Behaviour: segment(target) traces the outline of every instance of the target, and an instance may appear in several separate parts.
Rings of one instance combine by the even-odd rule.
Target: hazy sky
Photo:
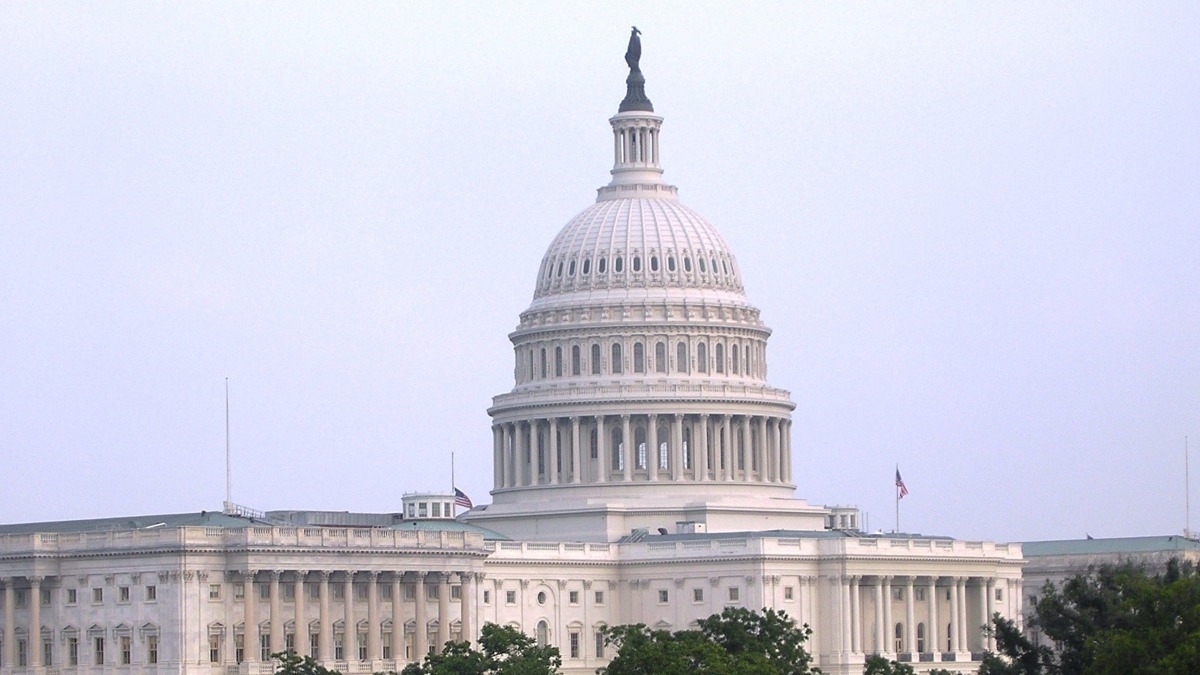
[[[235,501],[252,507],[398,511],[402,492],[449,488],[452,450],[460,487],[482,504],[491,485],[490,397],[513,387],[510,332],[530,300],[541,255],[560,227],[592,201],[611,169],[610,117],[623,95],[629,25],[642,29],[647,92],[665,121],[661,145],[667,181],[719,228],[738,257],[748,294],[774,332],[768,348],[769,381],[793,392],[796,493],[814,503],[861,506],[872,529],[894,527],[892,472],[898,463],[911,493],[902,503],[903,530],[1000,540],[1176,533],[1184,528],[1184,435],[1200,462],[1200,3],[420,3],[4,3],[0,16],[0,523],[218,509],[224,497],[224,384],[230,378]]]

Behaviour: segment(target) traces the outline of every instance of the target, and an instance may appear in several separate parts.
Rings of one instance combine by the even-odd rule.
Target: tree
[[[481,629],[478,649],[473,648],[468,642],[448,642],[442,652],[429,655],[422,663],[411,663],[401,671],[401,675],[555,675],[562,663],[557,647],[541,646],[531,637],[512,627],[486,623]]]
[[[310,657],[298,655],[294,652],[271,653],[272,658],[279,661],[275,671],[276,675],[341,675],[336,671],[331,670],[322,666]]]
[[[866,659],[864,670],[864,675],[914,675],[914,669],[910,665],[896,661],[890,661],[884,657],[879,655],[872,655]]]
[[[786,613],[765,609],[760,613],[741,608],[726,608],[723,613],[698,621],[699,629],[674,632],[651,630],[642,624],[608,628],[607,641],[618,649],[608,667],[599,671],[606,675],[805,675],[821,672],[810,666],[812,658],[802,646],[812,632],[807,626],[798,627]]]

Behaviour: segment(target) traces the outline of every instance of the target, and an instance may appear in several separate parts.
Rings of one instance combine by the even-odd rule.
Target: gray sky
[[[1198,3],[654,4],[643,3],[418,4],[10,3],[0,10],[0,523],[220,508],[224,493],[224,380],[231,378],[235,501],[255,507],[397,511],[402,492],[448,488],[452,450],[461,487],[482,504],[491,483],[490,397],[513,386],[509,332],[531,299],[535,272],[551,238],[609,179],[611,140],[607,120],[623,96],[628,25],[642,29],[647,92],[665,121],[662,144],[666,178],[725,234],[739,260],[749,296],[774,332],[768,353],[770,382],[794,394],[796,494],[815,503],[859,505],[874,529],[894,526],[892,472],[898,463],[911,493],[902,503],[903,530],[1001,540],[1170,533],[1184,528],[1184,436],[1200,449],[1200,11]]]

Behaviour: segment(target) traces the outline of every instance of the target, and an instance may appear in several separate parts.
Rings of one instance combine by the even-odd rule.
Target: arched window
[[[737,345],[733,345],[730,350],[731,354],[731,374],[739,374],[739,348]]]
[[[641,271],[641,260],[640,256],[634,256],[632,260],[632,271],[636,273]]]
[[[568,273],[568,277],[573,277],[575,273],[576,265],[575,260],[573,259],[569,262]]]
[[[555,347],[555,376],[560,378],[563,374],[563,352],[561,347]]]
[[[617,273],[621,273],[623,270],[623,257],[619,256],[614,259],[614,271]]]
[[[716,360],[715,371],[718,373],[725,373],[724,358],[724,348],[722,343],[718,343],[715,348],[715,362]]]
[[[545,348],[540,349],[540,377],[544,379],[547,377],[547,353]]]
[[[582,265],[582,275],[587,276],[590,272],[591,267],[591,263],[590,258],[585,258]]]
[[[902,623],[896,623],[894,629],[894,651],[898,652],[904,652],[903,633],[904,628]]]
[[[577,344],[572,347],[572,375],[577,376],[581,375],[581,349]]]
[[[685,272],[692,273],[692,263],[690,257],[685,257],[683,262]]]
[[[669,450],[668,443],[664,439],[668,438],[670,434],[669,428],[663,427],[659,427],[658,434],[659,443],[657,463],[657,468],[666,469],[669,467],[668,461],[669,455]]]
[[[556,276],[560,278],[562,277],[563,269],[563,262],[559,261],[557,265],[557,267]]]
[[[689,470],[692,468],[692,459],[691,455],[692,449],[692,445],[691,440],[692,436],[690,427],[685,426],[682,431],[682,440],[683,444],[682,451],[682,469]]]
[[[925,645],[926,641],[925,627],[925,623],[918,623],[917,628],[917,652],[922,653],[926,651]]]
[[[667,266],[669,272],[676,272],[676,262],[674,256],[669,256],[667,260]]]
[[[690,369],[689,369],[688,346],[686,342],[680,341],[677,346],[676,368],[677,372],[688,373]]]
[[[549,628],[548,624],[544,619],[538,622],[536,630],[537,635],[536,637],[539,647],[547,647],[549,643]]]
[[[651,256],[650,261],[650,270],[653,272],[659,272],[659,260],[657,256]]]
[[[611,366],[611,373],[618,374],[622,373],[623,365],[622,351],[620,343],[613,343],[611,350],[612,361]]]
[[[613,471],[624,471],[623,432],[621,428],[613,427],[610,434],[611,461],[610,466]]]
[[[744,353],[743,363],[744,367],[744,374],[748,375],[752,375],[751,364],[751,351],[749,345],[746,345],[743,347]]]
[[[597,266],[597,270],[599,274],[605,274],[607,266],[605,257],[601,257],[598,261]]]
[[[715,258],[714,257],[711,261],[711,267],[714,275],[718,273],[719,272],[719,268],[717,262]]]
[[[667,356],[665,343],[661,342],[657,342],[655,348],[655,370],[659,373],[667,373]]]
[[[698,257],[699,270],[702,274],[707,272],[706,263],[705,259],[702,257]]]
[[[598,433],[597,429],[593,428],[590,433],[590,451],[589,455],[591,459],[598,459]]]
[[[599,344],[593,344],[591,348],[591,374],[596,375],[601,375],[601,348]]]
[[[643,343],[635,341],[633,353],[634,364],[633,368],[635,373],[645,373],[645,356]]]
[[[703,341],[697,344],[697,371],[703,373],[708,373],[708,364],[707,345]]]

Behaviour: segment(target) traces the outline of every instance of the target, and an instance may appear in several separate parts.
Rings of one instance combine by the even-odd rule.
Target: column
[[[848,575],[839,577],[834,577],[838,584],[839,603],[842,608],[841,614],[842,622],[842,626],[841,637],[839,641],[840,648],[844,652],[852,651],[852,644],[847,644],[852,634],[851,604],[850,593],[850,584]]]
[[[990,605],[988,591],[988,586],[989,580],[980,577],[979,582],[979,620],[977,626],[973,627],[972,634],[978,636],[977,643],[980,651],[985,650],[987,641],[983,629],[989,622],[990,612],[989,614]]]
[[[605,415],[597,415],[595,419],[597,430],[597,469],[592,482],[607,482],[611,477],[611,459],[608,452],[605,425]]]
[[[437,588],[438,614],[438,628],[436,649],[440,652],[450,639],[450,614],[449,610],[450,600],[450,578],[449,573],[443,572]]]
[[[30,618],[27,636],[27,646],[28,662],[31,667],[40,667],[42,663],[42,643],[41,636],[40,599],[41,583],[44,577],[34,576],[28,578],[30,585],[29,604],[30,610],[29,614]],[[15,665],[11,663],[5,663],[10,666]]]
[[[469,572],[460,572],[460,617],[462,640],[468,642],[474,642],[473,617],[472,613],[475,591],[475,584],[474,575]]]
[[[405,622],[403,610],[403,601],[402,572],[396,572],[393,576],[391,587],[392,633],[392,657],[396,663],[395,671],[400,672],[399,664],[405,660]]]
[[[548,454],[548,484],[559,484],[559,470],[560,470],[558,458],[559,454],[558,429],[558,418],[551,418],[547,420],[548,424],[549,447]]]
[[[727,482],[733,480],[734,473],[732,461],[731,442],[732,438],[731,429],[731,415],[722,415],[722,426],[720,434],[720,445],[721,467],[718,472],[719,479]]]
[[[243,572],[244,616],[243,647],[245,661],[251,663],[260,661],[260,644],[256,605],[257,607],[254,579],[256,570],[248,570]]]
[[[496,424],[492,426],[493,436],[493,457],[494,485],[497,489],[505,487],[504,480],[504,474],[505,466],[503,448],[503,434],[500,425]]]
[[[627,413],[621,416],[622,424],[622,454],[624,463],[623,472],[623,482],[632,482],[633,452],[630,425],[630,417]]]
[[[513,449],[513,454],[514,458],[513,467],[515,483],[518,486],[526,486],[530,484],[528,477],[528,466],[525,462],[525,433],[526,423],[522,422],[513,422],[514,427],[515,445]]]
[[[15,602],[15,577],[4,578],[5,617],[3,651],[3,666],[7,669],[14,668],[16,651],[15,612],[14,608]],[[84,601],[81,597],[80,602]]]
[[[282,572],[278,570],[271,570],[270,575],[269,599],[270,605],[270,650],[272,654],[285,651],[286,647],[284,632],[284,621],[281,609],[280,586],[280,579]]]
[[[694,463],[697,481],[705,481],[709,480],[708,473],[709,427],[709,415],[706,413],[701,413],[699,421],[699,440],[694,456]]]
[[[415,628],[413,661],[418,662],[424,659],[428,652],[428,625],[426,601],[426,589],[425,580],[427,572],[418,572],[416,576],[415,595]]]
[[[306,570],[295,571],[294,590],[295,619],[294,650],[296,654],[303,656],[311,655],[309,644],[310,640],[306,614],[306,606],[305,579],[307,574]]]
[[[762,416],[758,416],[759,437],[759,441],[756,451],[759,460],[758,464],[759,468],[758,478],[759,482],[766,482],[770,480],[770,462],[768,448],[767,417]]]
[[[918,662],[916,642],[916,626],[915,611],[914,588],[914,580],[910,575],[905,582],[905,606],[906,612],[905,631],[905,651],[913,655],[912,662]]]
[[[779,418],[773,418],[773,447],[774,467],[773,480],[776,482],[783,482],[784,462],[782,435],[783,421]]]
[[[783,453],[784,465],[785,469],[784,474],[784,481],[788,483],[793,483],[792,466],[791,429],[792,423],[789,419],[784,422],[783,444],[784,448]]]
[[[648,418],[647,441],[647,465],[648,477],[650,481],[657,481],[659,468],[659,445],[657,421],[657,414],[650,414]]]
[[[850,579],[850,600],[851,604],[850,608],[851,628],[851,651],[855,653],[860,653],[863,651],[862,642],[863,624],[862,617],[861,594],[861,577],[853,575]]]
[[[891,584],[892,578],[886,575],[883,579],[884,592],[883,597],[884,619],[884,631],[885,639],[883,653],[892,654],[896,651],[893,640],[894,634],[894,624],[892,612],[892,589]]]
[[[542,471],[541,456],[540,452],[542,449],[540,430],[540,422],[537,420],[530,420],[530,455],[531,453],[530,485],[537,485],[541,484],[541,475]]]
[[[672,440],[671,463],[671,476],[673,481],[679,481],[683,479],[683,419],[681,414],[675,414],[672,418]],[[694,447],[689,448],[692,452],[694,464]],[[694,444],[694,435],[692,439]]]
[[[951,628],[950,641],[951,652],[961,652],[960,645],[959,601],[959,578],[955,577],[950,579],[951,583],[950,592],[950,603],[951,619],[950,624]]]
[[[877,653],[882,654],[886,652],[886,637],[884,609],[885,601],[885,591],[882,577],[876,577],[875,588],[876,592],[875,597],[876,604],[875,609],[875,649]]]
[[[572,438],[571,467],[571,484],[579,484],[582,480],[582,455],[580,445],[580,420],[578,416],[570,417]]]
[[[995,594],[994,590],[995,586],[995,579],[990,578],[986,580],[985,590],[986,598],[985,608],[986,606],[984,625],[990,627],[993,615],[995,611],[994,602]],[[995,637],[993,633],[989,632],[987,636],[986,650],[995,651]]]
[[[743,464],[741,479],[744,482],[749,482],[753,467],[753,446],[751,436],[751,418],[748,416],[743,416],[740,426],[740,433],[742,441],[742,447],[741,456]]]
[[[931,577],[928,587],[929,617],[929,625],[927,651],[933,653],[935,661],[940,661],[940,655],[943,650],[941,639],[940,626],[940,621],[938,613],[938,599],[937,576]]]
[[[343,644],[343,657],[346,662],[351,663],[358,661],[358,646],[357,625],[355,611],[354,584],[354,570],[347,570],[345,574],[345,578],[343,582],[343,619],[344,623]]]
[[[368,571],[368,615],[367,638],[367,659],[373,662],[382,659],[382,654],[380,640],[381,630],[379,618],[378,587],[378,571]]]
[[[318,659],[323,662],[327,662],[332,659],[333,629],[330,602],[330,587],[329,583],[331,572],[327,570],[318,571],[319,585],[319,622],[318,645]]]
[[[958,600],[960,604],[959,609],[959,617],[960,625],[956,627],[960,636],[959,646],[961,651],[968,652],[971,650],[971,632],[968,628],[967,597],[967,578],[961,578],[958,580],[959,586]]]

